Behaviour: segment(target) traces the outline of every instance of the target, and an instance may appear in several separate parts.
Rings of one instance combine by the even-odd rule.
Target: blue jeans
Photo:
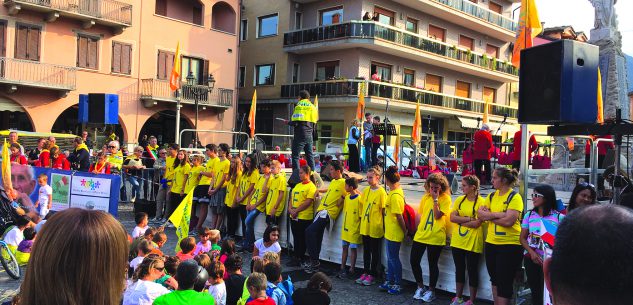
[[[315,170],[315,166],[313,154],[313,139],[312,134],[309,135],[295,136],[292,142],[292,164],[293,172],[298,174],[299,168],[299,164],[300,154],[302,150],[305,152],[305,157],[308,165],[310,166],[311,170]]]
[[[248,211],[247,214],[245,224],[246,222],[246,235],[245,242],[244,246],[249,247],[253,245],[255,241],[254,230],[255,222],[256,218],[262,213],[259,210],[255,209],[254,210]]]
[[[401,284],[402,276],[402,265],[399,257],[399,253],[401,244],[400,242],[395,242],[387,240],[386,239],[387,259],[387,281],[392,284],[399,285]]]
[[[365,157],[364,158],[364,166],[363,170],[366,171],[372,164],[372,143],[370,139],[369,141],[364,144],[365,151],[364,152]]]
[[[318,261],[323,239],[324,232],[326,228],[329,224],[329,215],[325,218],[318,218],[306,228],[305,233],[308,251],[311,260]]]
[[[132,186],[132,194],[136,200],[139,200],[140,198],[140,182],[138,177],[134,176],[129,176],[128,179],[129,182]]]

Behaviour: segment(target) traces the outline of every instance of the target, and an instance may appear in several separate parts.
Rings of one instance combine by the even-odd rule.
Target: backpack
[[[405,203],[404,207],[403,216],[404,222],[407,229],[408,235],[412,237],[415,235],[416,227],[416,216],[415,211],[411,206],[406,203]]]
[[[293,305],[294,303],[292,297],[294,290],[294,286],[291,279],[290,275],[288,275],[287,279],[281,282],[276,286],[285,294],[286,298],[286,305]]]
[[[507,198],[507,200],[503,203],[507,206],[506,207],[504,211],[507,211],[508,206],[511,201],[513,198],[517,193],[517,192],[513,190],[512,189],[510,193]],[[489,200],[491,203],[495,193],[495,192],[493,192],[489,194]],[[523,220],[522,219],[522,215],[519,215],[519,221]]]

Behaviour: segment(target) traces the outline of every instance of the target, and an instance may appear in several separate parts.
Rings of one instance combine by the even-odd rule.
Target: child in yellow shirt
[[[299,172],[300,183],[295,186],[292,191],[292,197],[288,205],[288,213],[291,219],[291,229],[293,237],[294,255],[288,266],[300,266],[305,254],[306,248],[305,229],[312,223],[314,212],[313,206],[317,189],[311,179],[311,170],[309,166],[305,165],[300,167]]]
[[[227,233],[230,238],[234,239],[239,221],[240,205],[236,203],[236,198],[238,194],[239,186],[242,176],[242,170],[241,159],[237,156],[232,156],[228,175],[227,190],[225,200],[227,219]]]
[[[381,261],[382,238],[384,237],[383,212],[387,194],[384,188],[379,183],[382,171],[377,165],[368,170],[367,175],[367,180],[369,187],[365,188],[361,195],[363,203],[363,211],[360,231],[363,241],[363,251],[364,271],[360,278],[356,280],[356,283],[366,286],[373,285],[378,272],[378,266]]]
[[[341,279],[346,279],[354,274],[357,256],[357,247],[362,244],[360,232],[360,224],[362,217],[362,203],[360,193],[358,190],[358,181],[354,178],[349,178],[345,180],[345,189],[348,194],[345,198],[343,206],[343,211],[344,215],[343,226],[341,234],[342,248],[341,268],[337,277]],[[350,259],[350,266],[349,271],[346,270],[346,266],[348,255],[348,251],[351,252]]]
[[[276,160],[271,160],[271,166],[272,180],[266,203],[266,221],[267,225],[279,225],[279,219],[284,209],[288,191],[287,188],[287,182],[285,173],[281,172],[281,163]]]
[[[249,203],[246,208],[248,212],[246,219],[246,249],[250,250],[255,241],[254,228],[256,219],[261,213],[265,211],[266,204],[265,204],[269,190],[271,181],[270,162],[269,160],[263,160],[260,165],[261,174],[256,184]]]

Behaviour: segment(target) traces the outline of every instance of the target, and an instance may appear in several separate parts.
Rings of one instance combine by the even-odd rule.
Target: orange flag
[[[412,128],[412,133],[411,135],[414,145],[420,144],[419,143],[421,139],[421,130],[422,124],[420,110],[420,105],[419,100],[416,106],[414,122]]]
[[[365,92],[364,94],[365,84],[361,83],[359,87],[359,94],[357,108],[357,113],[356,118],[360,120],[362,123],[363,119],[363,113],[365,106]]]
[[[393,153],[395,165],[399,168],[399,163],[398,165],[399,160],[400,148],[400,143],[401,139],[399,133],[396,138],[396,141],[394,149],[394,153]]]
[[[597,92],[597,123],[602,124],[604,123],[604,115],[602,90],[601,73],[600,69],[598,67],[598,71]]]
[[[514,46],[512,58],[512,64],[518,68],[520,64],[520,54],[521,50],[532,47],[533,45],[533,38],[543,31],[538,15],[538,12],[534,0],[521,0],[521,7],[518,27],[516,35],[516,40]]]
[[[317,111],[316,112],[316,119],[318,122],[319,118],[319,112],[318,99],[318,95],[316,95],[315,98],[314,103],[313,103]]]
[[[429,170],[431,170],[431,171],[436,169],[436,165],[435,158],[436,157],[435,150],[434,133],[432,133],[431,141],[428,156],[428,162]]]
[[[180,59],[181,55],[180,51],[179,42],[178,42],[171,73],[170,77],[169,84],[171,90],[174,91],[178,90],[180,87],[181,79],[180,81],[181,69],[181,61]]]
[[[251,106],[248,118],[248,120],[250,128],[250,137],[254,139],[255,131],[255,124],[256,112],[257,94],[255,89],[252,99],[252,101]]]

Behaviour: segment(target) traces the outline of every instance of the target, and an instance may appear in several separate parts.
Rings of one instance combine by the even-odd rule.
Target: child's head
[[[382,171],[379,166],[376,166],[369,168],[367,172],[367,180],[368,184],[372,187],[378,186],[380,182],[379,182],[382,172]]]
[[[271,169],[270,161],[267,159],[265,159],[261,161],[260,166],[260,170],[262,174],[269,174]]]
[[[29,228],[25,228],[23,232],[24,238],[26,240],[32,240],[35,238],[36,234],[35,229],[31,227],[27,227]]]
[[[209,275],[209,277],[215,281],[217,281],[223,279],[225,272],[225,265],[218,261],[214,261],[216,262],[211,263],[209,267],[207,268]]]
[[[268,243],[269,242],[273,242],[273,243],[278,241],[280,232],[279,227],[275,225],[271,225],[266,228],[264,232],[263,237],[264,242]]]
[[[194,258],[194,259],[198,264],[199,265],[208,270],[208,268],[212,265],[212,261],[209,255],[205,253],[201,253],[203,254],[196,255]]]
[[[198,233],[198,237],[200,241],[200,242],[205,243],[209,240],[211,231],[208,227],[203,227],[199,229],[197,233]]]
[[[242,269],[242,266],[243,262],[242,258],[239,254],[235,253],[228,256],[224,264],[225,264],[226,271],[230,274],[232,274]]]
[[[167,236],[164,232],[160,232],[153,235],[152,241],[160,248],[167,242]]]
[[[212,158],[218,157],[217,156],[217,145],[215,144],[209,144],[205,146],[206,150],[206,155]]]
[[[18,216],[16,220],[16,225],[19,229],[23,230],[27,227],[30,222],[30,219],[26,216]]]
[[[257,297],[261,294],[261,292],[266,290],[267,282],[266,275],[262,273],[258,272],[253,272],[248,278],[246,282],[246,285],[250,295],[253,299]]]
[[[175,276],[178,267],[181,261],[179,257],[175,256],[169,256],[165,258],[165,272],[171,276]]]
[[[351,193],[357,189],[358,189],[358,181],[354,178],[347,178],[345,181],[345,189],[347,193]]]
[[[228,158],[230,153],[230,149],[229,145],[225,143],[221,143],[218,147],[218,154],[221,158],[222,157]]]
[[[38,175],[38,179],[37,180],[39,185],[42,186],[46,185],[47,183],[48,178],[46,174],[44,173],[40,173],[42,174]]]
[[[144,212],[139,212],[135,214],[135,222],[138,227],[143,227],[147,225],[148,223],[148,214]]]
[[[256,272],[263,272],[264,268],[266,262],[262,259],[264,258],[257,257],[253,257],[253,260],[251,266],[251,273]]]
[[[220,254],[226,254],[227,256],[235,253],[236,252],[235,247],[235,242],[234,240],[229,238],[230,239],[226,239],[222,242]]]
[[[279,254],[274,252],[266,252],[262,257],[264,264],[269,264],[267,263],[274,262],[279,264],[281,263]]]
[[[264,266],[264,274],[265,274],[268,281],[272,283],[276,284],[281,281],[281,275],[282,269],[280,264],[276,262],[270,262]]]
[[[276,175],[277,174],[280,172],[281,168],[281,164],[280,162],[276,160],[272,160],[271,162],[270,160],[271,168],[271,173]]]
[[[309,289],[317,289],[322,291],[328,293],[332,290],[332,283],[328,276],[326,275],[322,272],[316,272],[310,279],[307,285],[308,290]]]
[[[209,231],[209,240],[210,240],[212,244],[218,244],[221,238],[221,235],[219,230],[215,230],[215,229]]]
[[[148,228],[147,228],[144,234],[144,239],[149,240],[147,241],[152,241],[155,236],[157,233],[158,232],[156,228],[150,227]]]
[[[192,237],[186,237],[188,238],[184,238],[180,241],[179,245],[181,249],[183,254],[188,254],[194,251],[196,244],[195,239]]]
[[[146,240],[142,240],[139,243],[137,248],[139,257],[140,256],[145,256],[149,254],[150,254],[153,249],[152,243]]]

